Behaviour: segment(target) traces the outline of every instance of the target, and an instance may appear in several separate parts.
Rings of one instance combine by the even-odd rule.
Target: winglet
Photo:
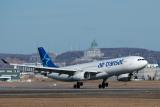
[[[4,64],[6,64],[10,65],[10,63],[4,59],[1,59]]]
[[[54,63],[46,52],[43,47],[39,47],[38,50],[42,63],[44,67],[53,67],[58,68],[58,66],[54,64]]]

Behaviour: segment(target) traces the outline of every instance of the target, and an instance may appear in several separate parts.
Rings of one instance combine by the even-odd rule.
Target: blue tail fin
[[[49,56],[46,52],[43,47],[39,47],[38,50],[42,63],[44,67],[54,67],[58,68],[58,66],[54,64]]]

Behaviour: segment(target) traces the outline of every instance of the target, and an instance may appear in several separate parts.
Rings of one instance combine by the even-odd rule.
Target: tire
[[[83,82],[80,82],[80,86],[83,86]]]
[[[77,85],[78,90],[80,87],[80,85]]]
[[[77,88],[77,87],[76,83],[73,87],[73,88]]]
[[[100,83],[98,87],[99,87],[100,90],[102,87],[102,85]]]
[[[105,83],[105,87],[108,87],[108,83]]]
[[[105,88],[105,84],[102,84],[102,88],[104,89]]]

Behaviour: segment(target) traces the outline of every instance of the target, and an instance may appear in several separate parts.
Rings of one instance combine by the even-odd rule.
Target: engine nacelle
[[[91,77],[90,72],[80,71],[82,72],[78,71],[80,72],[75,72],[74,76],[73,74],[73,79],[76,80],[85,80],[90,79],[90,75]]]
[[[130,81],[131,80],[132,74],[128,73],[124,74],[122,74],[118,76],[117,80],[120,81]]]

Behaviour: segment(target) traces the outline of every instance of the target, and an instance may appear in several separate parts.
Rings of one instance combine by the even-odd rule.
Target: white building
[[[157,64],[149,64],[148,63],[147,68],[155,68],[160,66]]]
[[[96,48],[92,48],[84,52],[84,58],[100,58],[104,56],[104,55],[101,51],[100,49]]]
[[[25,64],[16,65],[15,63],[14,68],[14,69],[18,69],[22,72],[33,72],[34,71],[34,66],[37,66],[41,67],[43,65],[40,63],[23,63]],[[33,67],[26,67],[28,66],[33,66]]]
[[[91,43],[91,47],[87,50],[84,52],[84,58],[100,58],[104,56],[104,52],[103,54],[99,48],[97,48],[98,45],[95,40]]]
[[[3,81],[16,81],[20,79],[20,71],[17,69],[0,69],[0,80]]]
[[[141,70],[137,73],[137,77],[140,79],[149,80],[159,80],[160,78],[160,69],[158,65],[159,64],[148,64],[147,67]]]

